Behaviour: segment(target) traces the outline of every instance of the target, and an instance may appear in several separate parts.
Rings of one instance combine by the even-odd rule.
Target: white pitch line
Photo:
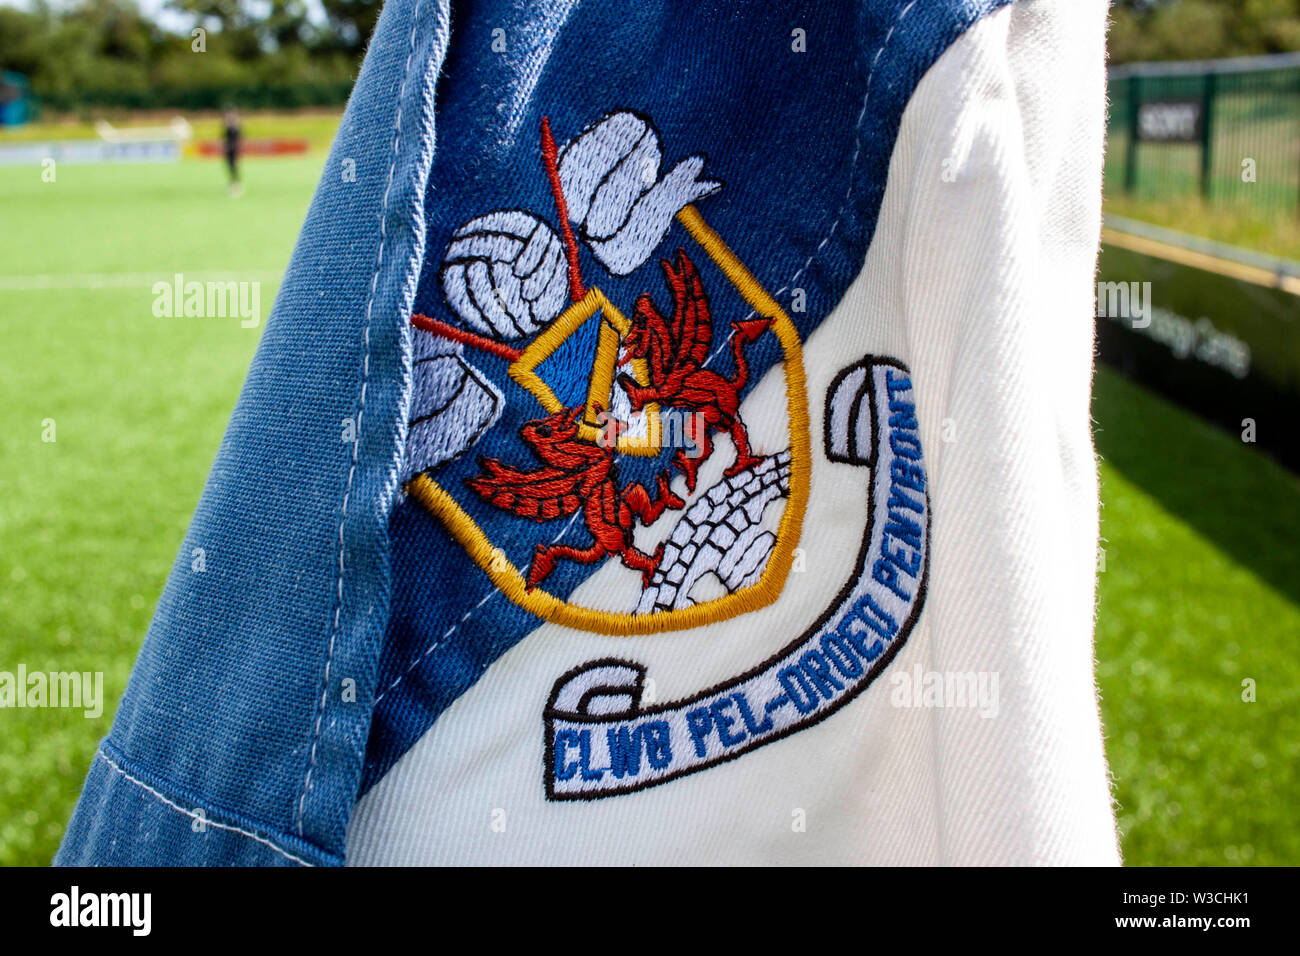
[[[8,276],[0,275],[0,291],[31,291],[54,290],[133,288],[151,288],[155,282],[173,282],[177,274],[183,275],[183,281],[243,281],[278,282],[284,273],[280,271],[255,270],[249,271],[148,273],[15,275]]]

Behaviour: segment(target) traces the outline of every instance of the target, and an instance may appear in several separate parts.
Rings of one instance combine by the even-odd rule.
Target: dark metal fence
[[[1145,199],[1174,199],[1198,193],[1210,202],[1239,202],[1290,215],[1300,214],[1300,53],[1193,62],[1131,64],[1115,68],[1109,74],[1110,106],[1105,186],[1110,194],[1122,192]]]

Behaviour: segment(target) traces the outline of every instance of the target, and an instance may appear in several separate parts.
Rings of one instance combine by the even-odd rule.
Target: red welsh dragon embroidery
[[[642,294],[636,302],[632,330],[625,340],[630,350],[623,362],[640,357],[648,360],[651,384],[642,387],[624,373],[619,379],[636,412],[652,401],[692,412],[701,417],[704,428],[695,425],[691,438],[699,444],[694,457],[679,449],[673,460],[686,477],[688,489],[694,491],[698,466],[713,453],[709,431],[728,430],[736,448],[736,461],[723,473],[729,478],[762,460],[751,453],[746,429],[739,416],[740,392],[748,381],[749,371],[744,347],[757,339],[771,324],[765,319],[732,322],[732,352],[736,371],[729,379],[704,367],[713,341],[712,312],[697,269],[682,248],[677,249],[676,266],[662,259],[661,266],[675,305],[671,321],[665,320],[648,294]]]
[[[668,508],[681,509],[685,503],[669,489],[665,472],[658,475],[656,497],[652,499],[645,487],[635,481],[619,489],[612,443],[595,443],[579,438],[577,423],[583,410],[581,406],[524,424],[519,434],[544,466],[527,472],[488,458],[480,457],[481,475],[466,480],[470,487],[492,505],[536,521],[547,521],[581,512],[594,543],[585,549],[562,545],[537,545],[526,581],[530,589],[549,576],[560,558],[588,565],[611,555],[618,555],[625,566],[642,572],[644,582],[648,581],[664,551],[661,543],[653,557],[635,548],[632,536],[635,518],[650,525]]]
[[[619,486],[614,439],[628,424],[608,421],[595,441],[578,427],[585,408],[579,405],[524,424],[518,433],[542,466],[526,470],[486,457],[479,457],[480,474],[466,479],[466,485],[485,501],[514,515],[542,523],[580,513],[593,542],[588,547],[537,544],[525,583],[530,591],[553,573],[559,560],[589,565],[616,555],[626,567],[640,571],[646,588],[666,551],[662,542],[651,555],[634,546],[636,521],[649,526],[667,510],[683,510],[687,503],[670,489],[667,468],[656,476],[654,497],[640,482]],[[714,337],[712,312],[698,270],[681,248],[674,263],[661,262],[673,303],[672,319],[665,319],[648,295],[639,296],[619,364],[645,359],[648,369],[648,384],[621,373],[615,386],[625,390],[634,413],[653,403],[691,413],[688,438],[696,447],[675,452],[671,462],[684,474],[688,490],[694,492],[699,468],[715,449],[710,433],[727,431],[736,447],[736,461],[723,473],[728,478],[758,464],[739,413],[740,393],[750,377],[745,349],[769,328],[769,319],[732,322],[731,352],[736,368],[730,378],[706,368]],[[569,218],[557,164],[557,148],[545,119],[542,128],[542,156],[559,215],[570,297],[576,303],[587,294],[579,269],[579,249]],[[518,348],[418,314],[411,321],[419,328],[517,363],[523,354]]]

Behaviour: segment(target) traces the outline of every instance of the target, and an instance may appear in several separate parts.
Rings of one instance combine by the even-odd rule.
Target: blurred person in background
[[[232,197],[239,196],[243,190],[239,178],[238,165],[242,132],[238,111],[233,106],[226,109],[223,116],[224,146],[224,153],[230,176],[229,193]]]

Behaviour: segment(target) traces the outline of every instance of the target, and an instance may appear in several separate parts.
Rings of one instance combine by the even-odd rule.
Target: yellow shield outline
[[[488,538],[484,531],[450,494],[426,474],[418,475],[405,485],[406,493],[434,515],[493,583],[512,602],[540,618],[563,626],[608,635],[642,635],[698,627],[770,605],[780,595],[793,563],[809,495],[811,446],[805,376],[800,339],[791,319],[691,204],[679,211],[677,219],[758,315],[768,318],[783,350],[783,366],[788,409],[791,468],[789,493],[778,529],[777,540],[757,583],[730,594],[681,609],[640,614],[599,610],[569,603],[538,587],[528,590],[524,575]],[[541,399],[536,384],[551,392],[532,370],[550,352],[529,354],[511,365],[510,376]],[[595,290],[576,305],[587,311],[583,322],[599,308],[618,314],[603,295]],[[657,429],[657,414],[650,419],[652,436]],[[562,320],[558,321],[532,344],[545,338]],[[592,390],[589,394],[587,412],[591,412]],[[633,447],[623,453],[638,453]]]
[[[536,338],[508,368],[508,375],[534,396],[548,413],[554,414],[564,410],[564,405],[535,369],[581,326],[600,311],[601,319],[598,334],[596,356],[582,418],[578,422],[578,437],[595,444],[602,440],[604,428],[599,417],[599,403],[607,400],[614,382],[614,372],[621,341],[631,328],[631,323],[598,288],[592,287],[583,298],[569,307]],[[620,433],[615,440],[615,451],[626,455],[656,456],[660,451],[661,421],[657,404],[648,403],[643,411],[647,427],[645,438]],[[642,359],[633,359],[630,363],[637,381],[648,385],[648,363]]]

